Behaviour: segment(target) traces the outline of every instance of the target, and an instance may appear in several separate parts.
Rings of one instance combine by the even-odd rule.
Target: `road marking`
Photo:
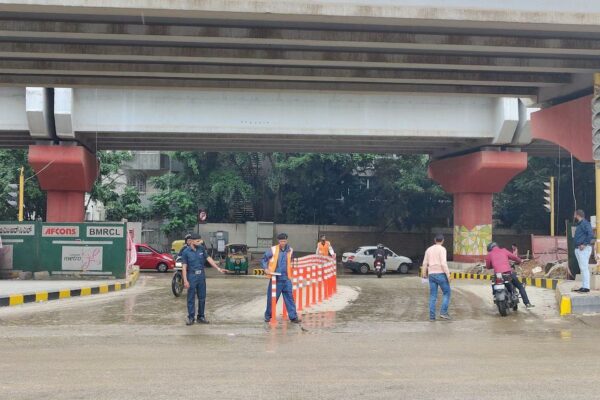
[[[9,304],[10,306],[23,304],[24,302],[24,296],[21,294],[13,294],[15,295],[10,295],[9,300]]]
[[[48,301],[48,292],[36,292],[36,296],[35,301],[37,302]]]

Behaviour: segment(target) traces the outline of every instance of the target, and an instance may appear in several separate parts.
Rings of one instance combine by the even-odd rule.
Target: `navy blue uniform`
[[[205,318],[205,305],[206,291],[205,268],[205,263],[208,257],[205,248],[202,246],[197,247],[195,251],[191,246],[186,248],[182,255],[182,263],[187,265],[187,279],[190,286],[187,292],[187,297],[188,319],[194,319],[195,315],[195,298],[198,297],[198,319]]]

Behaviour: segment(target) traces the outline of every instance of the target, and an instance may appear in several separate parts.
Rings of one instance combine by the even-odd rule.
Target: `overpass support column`
[[[473,262],[483,259],[487,252],[486,246],[492,239],[492,204],[493,194],[502,191],[506,184],[515,176],[527,168],[527,153],[517,152],[481,151],[461,156],[434,161],[429,165],[429,176],[441,185],[447,193],[452,193],[454,197],[454,245],[453,250],[454,260],[460,262]]]
[[[98,174],[98,162],[95,156],[83,147],[66,145],[30,145],[29,150],[29,163],[36,172],[41,188],[47,192],[47,222],[82,222],[85,217],[84,201],[85,193],[90,191]]]

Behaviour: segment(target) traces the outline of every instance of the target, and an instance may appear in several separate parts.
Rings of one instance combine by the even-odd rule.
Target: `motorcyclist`
[[[384,273],[386,270],[386,265],[385,260],[387,259],[387,255],[383,243],[382,245],[381,243],[377,245],[377,248],[373,254],[373,257],[375,261],[381,261],[382,263]]]
[[[519,265],[522,261],[520,258],[510,252],[509,250],[499,247],[496,242],[490,242],[487,247],[486,266],[487,269],[493,269],[495,274],[501,273],[502,274],[511,274],[513,286],[517,288],[527,308],[535,307],[529,301],[525,288],[519,280],[516,273],[512,269],[510,263],[510,259]]]

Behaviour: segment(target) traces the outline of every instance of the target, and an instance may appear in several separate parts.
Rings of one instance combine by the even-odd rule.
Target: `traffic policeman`
[[[182,253],[182,272],[184,283],[184,287],[188,289],[187,294],[187,298],[188,318],[186,322],[188,326],[194,324],[195,320],[195,304],[196,296],[198,299],[198,312],[196,321],[199,323],[208,324],[209,322],[205,317],[206,280],[205,275],[205,263],[206,261],[220,272],[224,272],[207,253],[202,243],[200,235],[193,233],[190,237],[190,246]]]
[[[301,321],[298,317],[293,297],[292,284],[292,261],[293,249],[289,246],[287,234],[282,233],[277,236],[278,241],[278,245],[274,246],[265,253],[261,263],[266,275],[276,275],[276,296],[277,302],[282,293],[284,299],[290,321],[294,323],[300,323]],[[265,322],[269,322],[271,318],[271,280],[270,278],[267,290],[267,305],[265,313]]]

